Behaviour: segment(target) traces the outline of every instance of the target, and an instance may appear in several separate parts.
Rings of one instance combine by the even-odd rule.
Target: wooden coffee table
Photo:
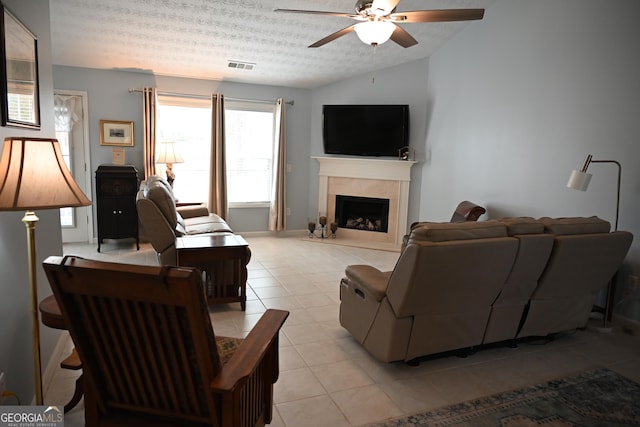
[[[218,304],[236,302],[240,302],[242,311],[246,311],[246,291],[247,271],[246,266],[249,254],[248,244],[242,236],[229,233],[222,233],[209,235],[193,235],[176,238],[177,264],[181,266],[195,267],[202,271],[205,288],[205,294],[208,304]]]

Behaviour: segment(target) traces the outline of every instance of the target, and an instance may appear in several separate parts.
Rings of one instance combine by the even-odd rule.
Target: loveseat
[[[383,272],[370,265],[349,265],[340,284],[340,323],[374,357],[383,362],[410,361],[429,355],[455,350],[475,348],[482,345],[532,336],[543,336],[586,326],[593,305],[600,290],[604,289],[623,261],[631,245],[632,235],[626,231],[609,232],[611,224],[596,217],[586,218],[509,218],[479,222],[441,223],[424,223],[412,229],[406,246],[401,253],[393,271]]]
[[[176,242],[177,237],[215,233],[233,233],[231,229],[224,219],[217,215],[209,212],[205,205],[197,205],[177,207],[175,198],[171,187],[165,179],[154,174],[141,183],[136,199],[136,205],[143,235],[151,244],[156,252],[160,265],[177,265]]]

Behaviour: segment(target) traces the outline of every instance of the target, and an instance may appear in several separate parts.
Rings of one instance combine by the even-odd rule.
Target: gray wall
[[[586,153],[592,153],[596,159],[614,159],[623,163],[619,229],[631,231],[636,237],[624,268],[640,275],[640,171],[635,163],[640,159],[640,28],[636,18],[640,13],[640,2],[633,0],[606,1],[602,0],[499,0],[488,9],[484,20],[470,26],[431,57],[429,68],[428,103],[430,107],[425,150],[430,151],[432,159],[423,165],[420,211],[421,218],[445,219],[459,200],[470,199],[487,207],[489,217],[516,216],[599,216],[614,223],[615,215],[617,168],[611,164],[592,164],[588,171],[594,174],[587,193],[565,188],[571,169],[579,169]]]
[[[28,279],[26,231],[21,221],[25,212],[0,212],[0,371],[5,372],[8,389],[16,393],[24,404],[30,403],[34,395],[34,369],[32,351],[32,339],[30,311],[31,307]],[[53,87],[51,67],[51,50],[48,2],[36,0],[2,0],[3,4],[27,26],[38,38],[40,98],[42,128],[38,131],[7,127],[0,127],[0,147],[4,145],[4,138],[11,136],[28,136],[42,138],[55,138],[53,111]],[[48,255],[62,255],[61,230],[58,210],[36,211],[39,218],[36,228],[36,248],[39,300],[52,293],[40,264]],[[43,368],[47,365],[60,332],[46,327],[41,326],[41,349]]]
[[[305,167],[309,156],[309,141],[310,91],[301,89],[241,84],[234,83],[160,76],[136,72],[113,70],[100,70],[58,66],[54,66],[54,85],[55,89],[82,90],[88,92],[91,148],[91,170],[95,171],[98,165],[111,162],[111,147],[99,146],[99,121],[102,119],[134,121],[135,146],[125,148],[127,164],[134,164],[138,168],[140,178],[143,178],[142,97],[140,93],[129,93],[129,88],[140,89],[145,86],[157,87],[159,91],[186,94],[192,94],[209,96],[212,92],[222,92],[226,97],[246,99],[275,100],[280,97],[294,101],[294,106],[286,106],[287,136],[287,162],[293,166],[287,180],[288,197],[287,202],[292,214],[288,218],[288,229],[305,229],[307,221],[307,180],[308,172]],[[239,232],[264,231],[268,229],[268,208],[263,208],[230,209],[228,221],[233,229]],[[97,227],[93,228],[97,235]],[[93,183],[95,195],[95,180]],[[94,222],[96,213],[94,208]]]
[[[313,156],[324,156],[322,140],[322,105],[327,104],[408,104],[410,113],[409,124],[410,131],[409,140],[410,146],[416,148],[416,159],[423,164],[425,153],[421,148],[424,144],[426,118],[428,113],[427,102],[428,60],[422,60],[335,83],[313,91],[311,115],[311,144],[310,151]],[[409,216],[409,223],[419,218],[419,209],[421,197],[420,185],[422,172],[420,164],[413,166],[411,173]],[[309,217],[316,218],[318,211],[318,177],[319,163],[314,159],[309,159],[310,176],[309,181]]]
[[[416,220],[448,221],[456,204],[467,199],[488,207],[488,218],[511,216],[599,216],[614,223],[617,169],[613,164],[592,164],[589,171],[594,174],[589,190],[585,193],[565,188],[571,169],[579,169],[587,152],[597,159],[616,159],[623,165],[619,229],[631,231],[636,237],[618,282],[625,286],[627,273],[640,274],[640,173],[634,162],[640,158],[640,29],[635,18],[640,14],[640,2],[633,0],[606,1],[602,0],[499,0],[487,10],[483,20],[471,24],[429,59],[377,72],[374,85],[370,75],[344,81],[314,90],[312,101],[311,154],[322,155],[320,111],[323,103],[392,102],[410,103],[411,112],[411,145],[415,147],[420,164],[413,167],[409,223]],[[309,201],[310,216],[317,212],[317,162],[310,162]]]

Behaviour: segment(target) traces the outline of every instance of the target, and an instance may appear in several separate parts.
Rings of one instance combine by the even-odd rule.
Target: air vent
[[[228,60],[228,67],[231,68],[242,70],[246,70],[248,71],[253,70],[256,65],[255,63],[251,63],[245,62]]]

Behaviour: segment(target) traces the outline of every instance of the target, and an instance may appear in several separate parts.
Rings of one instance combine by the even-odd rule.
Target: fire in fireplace
[[[335,217],[339,227],[344,228],[370,231],[381,232],[387,232],[388,228],[389,206],[389,199],[336,195],[336,204]]]

